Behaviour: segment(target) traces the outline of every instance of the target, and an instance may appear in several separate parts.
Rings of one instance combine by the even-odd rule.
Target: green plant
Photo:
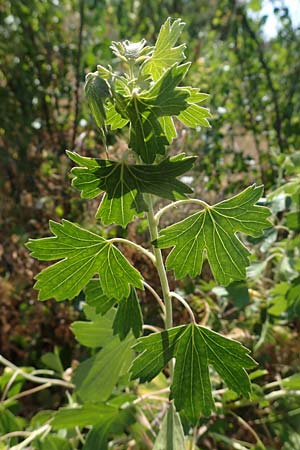
[[[72,327],[77,340],[88,347],[98,349],[91,358],[79,365],[73,377],[75,388],[74,397],[81,405],[59,411],[51,423],[52,429],[93,426],[82,448],[105,449],[110,433],[118,433],[131,424],[137,398],[128,392],[128,385],[134,393],[136,378],[142,383],[153,380],[163,371],[170,383],[162,392],[170,392],[170,406],[153,448],[184,448],[182,421],[186,430],[197,423],[201,415],[208,416],[215,410],[210,377],[209,366],[221,377],[230,389],[245,397],[249,397],[251,388],[246,370],[257,365],[249,355],[249,351],[239,343],[196,323],[192,308],[179,293],[170,290],[166,269],[173,269],[177,280],[188,276],[197,277],[201,272],[205,254],[215,280],[224,285],[245,278],[250,253],[236,233],[240,232],[257,238],[271,225],[268,219],[270,212],[266,207],[256,205],[262,195],[262,187],[251,186],[232,198],[210,207],[204,200],[188,198],[192,190],[178,178],[191,169],[195,158],[183,155],[168,156],[165,149],[177,135],[173,117],[190,127],[208,126],[209,111],[200,105],[208,96],[197,89],[182,85],[190,64],[183,62],[185,45],[175,46],[184,25],[179,19],[172,23],[169,18],[162,27],[155,47],[147,47],[144,40],[138,43],[126,41],[111,44],[114,54],[122,61],[124,72],[120,73],[100,66],[95,73],[88,74],[85,89],[88,102],[104,142],[107,126],[113,130],[129,126],[129,147],[120,160],[115,160],[107,148],[107,159],[86,158],[70,151],[67,156],[78,165],[73,170],[73,184],[84,198],[93,198],[104,193],[96,215],[105,225],[116,224],[124,228],[137,217],[146,215],[152,250],[124,238],[114,237],[109,239],[66,220],[61,223],[51,222],[50,227],[53,237],[31,240],[27,245],[35,258],[46,261],[61,260],[38,273],[36,286],[41,302],[53,297],[58,301],[75,298],[85,288],[86,300],[85,313],[89,322],[75,322]],[[128,245],[148,257],[157,270],[161,284],[162,300],[156,289],[146,283],[141,274],[122,254],[117,245]],[[161,308],[165,326],[164,331],[143,324],[143,317],[136,290],[150,289]],[[191,203],[197,206],[196,212],[181,221],[159,230],[159,222],[163,214],[175,207]],[[191,324],[173,326],[172,298],[179,300],[187,310],[191,319]],[[172,201],[154,213],[154,195]],[[173,247],[164,264],[161,249]],[[156,329],[154,333],[141,337],[148,328]]]

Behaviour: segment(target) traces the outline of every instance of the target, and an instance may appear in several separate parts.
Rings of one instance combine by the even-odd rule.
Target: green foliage
[[[203,211],[196,213],[180,222],[161,231],[156,244],[161,248],[176,246],[168,257],[166,264],[168,269],[174,269],[177,278],[181,278],[188,274],[194,276],[201,273],[203,261],[203,253],[205,249],[214,277],[218,283],[228,285],[231,281],[244,279],[246,275],[246,268],[249,264],[249,251],[236,236],[236,232],[242,232],[252,236],[260,236],[265,228],[271,225],[267,218],[271,214],[267,208],[259,206],[252,206],[260,199],[262,192],[262,187],[257,187],[253,185],[231,199],[223,201],[213,206],[205,205]]]
[[[142,312],[139,301],[137,297],[136,291],[132,288],[130,295],[126,298],[121,300],[119,304],[113,324],[113,328],[114,334],[118,334],[121,340],[125,339],[131,329],[133,334],[137,339],[141,334],[142,332],[143,322],[143,317]]]
[[[48,261],[62,259],[62,261],[45,269],[36,277],[37,281],[35,287],[40,290],[39,299],[44,300],[54,297],[59,301],[74,298],[87,284],[96,272],[100,274],[103,292],[107,295],[119,299],[129,295],[131,285],[142,289],[141,276],[127,261],[117,248],[107,240],[64,219],[61,224],[50,221],[50,229],[55,237],[46,238],[34,240],[30,240],[27,246],[32,252],[32,256],[42,260]]]
[[[75,153],[68,152],[68,156],[81,167],[72,168],[72,172],[75,177],[72,182],[73,186],[80,190],[82,198],[94,198],[104,191],[105,193],[97,212],[96,217],[102,220],[104,224],[116,223],[124,227],[143,211],[147,211],[148,207],[142,194],[149,193],[173,200],[186,197],[186,194],[192,192],[191,188],[176,179],[178,177],[191,169],[195,158],[182,155],[166,159],[157,165],[132,165],[127,164],[123,161],[119,162],[82,157]]]
[[[184,440],[184,435],[180,419],[178,413],[176,413],[173,403],[171,403],[166,414],[165,415],[161,425],[159,433],[154,444],[153,450],[181,450],[185,447]]]
[[[176,359],[173,382],[171,388],[171,395],[174,399],[177,410],[182,411],[192,422],[196,422],[201,414],[209,416],[214,409],[208,367],[210,363],[224,380],[230,389],[247,397],[250,392],[250,384],[248,376],[244,369],[253,367],[255,363],[248,355],[248,350],[235,341],[226,338],[206,328],[192,324],[191,325],[172,328],[162,332],[153,334],[139,339],[134,348],[139,352],[143,352],[134,361],[131,370],[132,378],[140,378],[141,382],[150,381],[160,372],[173,357]]]
[[[186,47],[184,44],[174,47],[182,32],[185,23],[179,19],[171,22],[171,18],[168,18],[161,28],[155,45],[152,53],[150,57],[146,59],[146,60],[142,67],[142,72],[146,74],[150,74],[154,80],[159,79],[166,69],[174,64],[182,61],[185,57],[184,51]]]
[[[183,64],[185,45],[178,43],[184,24],[180,19],[166,21],[154,46],[150,48],[141,33],[154,34],[160,19],[155,2],[135,4],[120,2],[95,8],[91,2],[80,2],[80,18],[89,22],[89,33],[83,32],[83,47],[92,44],[86,53],[84,66],[94,67],[99,57],[104,65],[109,58],[108,44],[111,33],[124,35],[131,26],[140,42],[114,42],[110,48],[121,63],[117,68],[97,66],[97,71],[87,76],[85,90],[87,101],[101,136],[100,158],[88,158],[71,151],[67,154],[79,166],[73,169],[73,184],[85,199],[103,195],[96,216],[102,223],[95,227],[88,210],[84,229],[68,221],[49,223],[54,236],[29,242],[28,246],[37,260],[58,261],[36,276],[41,301],[53,297],[60,301],[74,298],[75,315],[85,312],[86,320],[81,317],[71,327],[77,341],[86,348],[68,356],[73,366],[64,372],[57,352],[45,354],[39,361],[52,369],[68,391],[69,408],[38,413],[30,423],[30,436],[41,426],[49,427],[30,444],[37,449],[75,448],[96,449],[136,447],[140,449],[199,447],[250,448],[297,447],[299,432],[298,366],[293,356],[299,349],[295,338],[299,315],[299,160],[294,149],[298,141],[298,73],[290,62],[297,46],[297,35],[283,18],[282,34],[266,45],[262,40],[261,26],[248,16],[245,6],[222,0],[217,6],[196,2],[198,14],[194,15],[195,5],[179,3],[176,8],[189,12],[187,36],[194,65]],[[33,173],[27,184],[43,186],[31,204],[42,204],[43,219],[68,213],[73,222],[81,221],[84,202],[77,198],[69,203],[55,196],[54,209],[47,209],[47,188],[53,190],[53,180],[64,178],[66,161],[63,151],[67,147],[84,148],[84,155],[97,153],[93,131],[87,131],[81,117],[79,77],[74,89],[73,73],[81,74],[80,49],[73,52],[72,29],[65,45],[69,52],[62,53],[63,34],[49,35],[49,43],[35,38],[46,17],[59,18],[55,30],[61,30],[66,2],[61,1],[57,12],[52,4],[35,5],[31,12],[25,6],[11,5],[14,24],[5,39],[22,62],[11,71],[4,69],[10,100],[4,120],[3,140],[11,174],[20,154],[8,144],[21,133],[20,153],[30,149],[29,168],[24,164],[23,173]],[[160,231],[154,214],[156,197],[180,202],[175,214],[184,214],[189,201],[200,204],[203,209]],[[0,376],[0,386],[7,411],[18,411],[22,376],[12,369]],[[127,259],[108,237],[136,236],[138,244],[149,236],[156,247],[151,250],[136,246],[143,254],[142,259],[124,250]],[[196,280],[185,279],[176,284],[175,293],[170,293],[159,249],[175,247],[167,257],[167,268],[174,269],[177,279],[190,275]],[[241,344],[215,332],[211,328],[253,346],[256,359],[269,370],[251,373],[252,390],[246,370],[255,364]],[[162,316],[153,307],[147,294],[135,291],[144,287],[140,271],[163,299]],[[262,188],[251,186],[236,196],[232,195],[257,179],[270,187],[276,179],[278,190],[261,200]],[[29,145],[28,128],[36,114],[41,125],[36,146]],[[209,111],[201,105],[209,96],[185,84],[198,86],[211,93],[214,129],[210,130]],[[185,305],[194,324],[182,325],[188,315],[175,302],[173,319],[176,327],[171,327],[173,294]],[[190,178],[180,178],[193,167],[194,156],[172,155],[185,148],[200,157]],[[13,415],[3,433],[23,429],[23,423]],[[129,149],[114,132],[128,125],[129,129]],[[212,203],[229,198],[209,207],[203,200],[191,199],[192,187]],[[41,159],[41,170],[38,174],[30,164],[33,153]],[[26,48],[31,48],[28,59],[17,39],[21,27]],[[17,90],[28,92],[28,108],[18,99]],[[17,125],[7,133],[6,120],[12,113]],[[166,330],[152,334],[154,323],[162,320]],[[259,407],[259,416],[246,427],[244,415],[256,414]],[[77,60],[78,68],[66,72],[67,59]],[[276,227],[271,230],[266,205],[271,207]],[[267,430],[265,446],[255,434],[263,429]],[[95,36],[91,27],[100,16],[102,25]],[[75,121],[68,135],[65,111]],[[204,269],[198,278],[206,256],[214,276]],[[211,414],[216,400],[218,406],[212,422],[202,418]],[[201,428],[191,436],[191,426],[200,420]],[[24,438],[15,436],[4,441],[13,445]],[[248,250],[238,233],[248,234]],[[162,282],[161,288],[155,287],[156,269]],[[164,4],[159,14],[166,14],[173,6]],[[140,383],[128,380],[130,364],[133,379],[140,377]],[[60,76],[64,83],[64,95],[58,90]],[[28,219],[29,234],[37,223]],[[263,384],[265,375],[278,381]],[[250,2],[250,8],[259,9],[259,2]],[[139,226],[126,226],[137,217]],[[55,151],[62,153],[58,167]],[[178,220],[166,215],[167,224]],[[205,20],[213,25],[207,34]],[[58,51],[50,46],[54,41],[59,43]],[[44,302],[43,321],[49,308]],[[26,197],[21,182],[17,190]],[[145,261],[147,255],[151,257],[151,269]],[[195,132],[186,133],[185,127],[195,128]],[[56,393],[50,401],[57,406]],[[62,304],[55,307],[64,315]],[[67,383],[71,373],[74,386]],[[169,153],[167,147],[177,137]],[[68,3],[70,17],[74,6]],[[134,361],[133,347],[139,353]]]

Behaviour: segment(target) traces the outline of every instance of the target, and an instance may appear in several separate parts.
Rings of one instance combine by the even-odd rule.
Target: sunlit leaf
[[[107,240],[66,220],[62,220],[62,224],[50,221],[50,229],[56,237],[29,240],[27,246],[32,252],[32,256],[38,259],[47,261],[63,259],[61,261],[45,269],[36,276],[37,281],[35,288],[39,290],[39,300],[46,300],[53,297],[58,301],[75,298],[97,272],[100,276],[103,292],[108,296],[120,299],[129,295],[131,285],[143,289],[140,274],[125,258],[117,248]]]
[[[246,268],[249,264],[249,251],[237,236],[235,232],[242,232],[252,236],[260,236],[265,228],[271,225],[267,218],[271,214],[267,208],[253,205],[259,200],[262,193],[262,187],[257,187],[253,185],[234,197],[202,210],[183,220],[162,230],[156,243],[160,248],[175,247],[167,258],[166,264],[168,269],[174,269],[176,278],[182,278],[186,275],[197,276],[201,271],[205,252],[215,279],[218,283],[226,285],[235,280],[243,280],[246,276]]]
[[[151,57],[147,59],[142,68],[143,73],[151,74],[152,78],[156,80],[161,76],[164,71],[175,63],[180,63],[185,57],[184,52],[186,45],[184,44],[174,47],[182,32],[185,23],[178,19],[172,22],[171,18],[168,18],[162,26],[159,34]]]

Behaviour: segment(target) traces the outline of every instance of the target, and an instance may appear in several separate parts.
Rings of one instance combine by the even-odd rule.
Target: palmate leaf
[[[117,248],[106,239],[63,219],[61,224],[50,220],[50,229],[55,236],[53,237],[31,240],[27,243],[27,247],[32,251],[32,256],[38,259],[47,261],[63,259],[61,261],[45,269],[36,276],[37,282],[34,287],[39,290],[39,300],[46,300],[53,297],[58,301],[75,298],[95,274],[99,274],[103,291],[108,296],[119,300],[130,295],[131,286],[143,289],[140,273],[129,263]]]
[[[270,227],[271,223],[267,219],[270,214],[269,208],[254,205],[261,196],[263,188],[252,185],[239,194],[228,200],[223,201],[211,207],[207,207],[203,210],[192,215],[182,221],[168,227],[160,232],[156,245],[161,248],[176,246],[167,257],[166,263],[167,269],[174,269],[176,278],[181,278],[188,274],[194,277],[201,273],[203,258],[205,252],[213,274],[218,283],[226,285],[235,280],[240,280],[246,278],[246,268],[249,264],[249,258],[250,253],[236,235],[236,232],[242,232],[255,237],[262,235],[264,229]]]
[[[187,46],[184,44],[174,47],[182,32],[185,23],[178,19],[171,23],[171,18],[168,18],[161,28],[158,38],[151,57],[146,60],[142,67],[142,73],[151,75],[154,81],[156,80],[161,76],[164,71],[175,63],[180,63],[185,57],[184,51]]]
[[[81,196],[85,198],[94,198],[104,191],[105,192],[95,217],[100,218],[106,224],[116,223],[124,227],[136,216],[142,212],[147,210],[147,206],[143,199],[142,194],[147,193],[170,199],[172,200],[185,197],[185,195],[193,191],[187,186],[175,178],[182,175],[192,168],[195,157],[186,157],[182,154],[172,158],[168,158],[157,165],[129,165],[122,161],[120,162],[83,157],[75,153],[67,152],[69,157],[81,167],[72,168],[72,172],[75,177],[73,180],[72,185],[81,191]]]
[[[132,379],[139,378],[141,382],[150,381],[160,372],[174,356],[176,360],[171,390],[171,396],[174,400],[176,409],[183,412],[192,423],[196,422],[202,414],[208,417],[214,409],[208,366],[212,365],[223,379],[229,388],[249,398],[250,388],[250,382],[245,369],[257,365],[249,355],[249,351],[236,341],[224,337],[202,326],[192,324],[177,327],[139,339],[134,347],[141,354],[134,360],[130,370]]]

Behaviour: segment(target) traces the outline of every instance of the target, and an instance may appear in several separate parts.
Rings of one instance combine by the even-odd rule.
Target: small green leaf
[[[111,338],[110,342],[93,357],[86,360],[78,366],[73,377],[73,381],[76,386],[76,391],[80,398],[85,401],[90,402],[104,401],[108,399],[111,394],[121,375],[127,372],[132,359],[132,346],[134,342],[134,338],[130,335],[122,341],[116,336]]]
[[[83,406],[73,407],[60,408],[55,414],[51,425],[55,430],[73,428],[77,426],[82,427],[94,425],[98,423],[107,421],[114,417],[116,410],[115,408],[111,406],[104,403],[93,404],[86,402]]]
[[[42,355],[41,360],[46,366],[60,374],[63,373],[64,370],[62,365],[61,360],[59,356],[58,351],[54,352],[49,352]]]
[[[27,247],[32,251],[32,256],[38,259],[47,261],[63,259],[61,261],[45,269],[36,276],[37,282],[34,287],[40,291],[39,300],[46,300],[53,297],[58,301],[75,298],[87,284],[95,273],[99,273],[103,292],[109,297],[114,297],[119,300],[130,295],[130,285],[143,289],[140,273],[130,265],[120,251],[106,239],[63,219],[61,224],[50,220],[50,229],[55,236],[53,237],[31,240],[27,243]]]
[[[108,83],[105,79],[101,78],[97,72],[88,74],[86,78],[85,91],[86,96],[92,113],[96,123],[105,141],[105,122],[106,116],[105,112],[104,103],[105,99],[111,96],[110,87]]]
[[[127,125],[128,121],[128,119],[124,119],[116,110],[115,106],[111,103],[107,103],[105,106],[106,118],[105,122],[107,126],[109,124],[112,130],[122,128]]]
[[[176,412],[172,402],[171,403],[165,416],[161,424],[159,433],[154,444],[153,450],[183,450],[185,447],[183,430],[179,415]]]
[[[286,389],[289,390],[300,390],[300,373],[296,373],[286,378],[281,381],[282,386]]]
[[[121,300],[118,306],[116,315],[113,324],[113,330],[114,334],[118,334],[121,340],[125,339],[125,338],[131,330],[136,339],[141,335],[143,327],[143,318],[141,309],[140,305],[135,289],[132,288],[129,297]]]
[[[195,88],[191,88],[185,87],[181,89],[189,91],[189,96],[187,99],[187,108],[180,113],[177,117],[183,124],[189,127],[194,128],[198,126],[211,127],[207,119],[211,117],[211,115],[208,109],[201,106],[197,103],[200,103],[209,97],[209,95],[201,92]]]
[[[246,268],[250,262],[248,258],[250,253],[236,235],[236,232],[242,232],[255,237],[260,236],[265,228],[271,225],[267,218],[270,214],[269,208],[254,205],[259,199],[262,193],[262,188],[252,185],[236,196],[200,211],[181,221],[162,230],[156,243],[160,248],[175,247],[167,258],[166,263],[167,269],[174,269],[176,278],[182,278],[188,274],[194,277],[201,273],[203,261],[203,253],[205,252],[215,279],[218,283],[226,285],[235,280],[243,280],[246,276]]]
[[[178,19],[171,23],[171,18],[169,17],[161,28],[151,57],[144,62],[142,69],[142,73],[147,74],[151,74],[153,80],[157,80],[164,72],[164,71],[175,63],[180,63],[185,58],[184,51],[186,47],[185,44],[175,47],[174,46],[181,34],[185,23]]]
[[[113,336],[112,327],[115,316],[115,310],[110,310],[107,314],[103,315],[99,314],[95,315],[94,320],[90,321],[76,321],[71,325],[71,329],[73,332],[77,341],[81,344],[88,347],[95,348],[103,347],[108,344],[112,340]]]
[[[85,289],[85,300],[88,305],[95,308],[96,313],[105,314],[113,307],[117,300],[104,294],[102,289],[101,284],[99,279],[92,279],[87,285]]]
[[[71,169],[75,177],[73,180],[72,185],[81,191],[81,196],[85,198],[94,198],[104,191],[105,193],[98,209],[96,217],[99,218],[106,224],[116,223],[125,227],[136,216],[148,209],[142,194],[147,193],[155,195],[173,200],[181,198],[185,198],[186,194],[191,193],[192,189],[177,179],[178,176],[182,175],[192,168],[195,157],[185,157],[183,153],[172,158],[167,158],[157,165],[129,165],[122,161],[119,162],[83,157],[75,153],[67,152],[68,156],[81,167]]]
[[[130,370],[133,378],[140,378],[141,382],[150,381],[164,368],[171,358],[175,357],[176,361],[171,389],[171,398],[174,398],[176,409],[183,412],[188,419],[193,423],[199,419],[200,414],[207,416],[214,410],[208,367],[210,363],[229,387],[237,393],[249,398],[250,388],[250,382],[245,369],[253,367],[256,363],[248,356],[249,351],[237,342],[222,336],[204,327],[191,324],[191,325],[176,327],[160,333],[155,333],[149,336],[138,339],[135,350],[142,352],[134,361]]]

